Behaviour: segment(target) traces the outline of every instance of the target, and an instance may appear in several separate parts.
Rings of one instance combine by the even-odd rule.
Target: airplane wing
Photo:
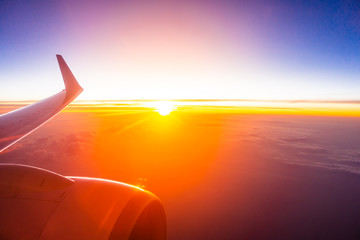
[[[163,206],[159,199],[153,194],[140,188],[119,182],[96,178],[76,177],[68,177],[40,168],[16,164],[0,164],[0,239],[56,240],[61,239],[126,240],[166,240],[166,218]],[[79,85],[70,70],[61,56],[57,55],[58,60],[65,85],[65,90],[41,101],[15,111],[0,116],[0,152],[30,133],[52,118],[74,100],[83,90]]]
[[[83,90],[80,86],[69,68],[61,55],[57,55],[57,59],[59,64],[65,85],[65,89],[62,91],[41,101],[37,102],[22,108],[0,116],[0,152],[7,148],[27,135],[48,121],[73,101]]]

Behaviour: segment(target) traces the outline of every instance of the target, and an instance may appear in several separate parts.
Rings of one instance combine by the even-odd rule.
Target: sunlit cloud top
[[[85,90],[80,99],[94,100],[99,99],[273,99],[350,100],[359,99],[360,85],[360,39],[359,4],[355,1],[323,1],[317,4],[301,1],[194,1],[54,1],[50,2],[34,1],[9,1],[1,4],[0,13],[0,100],[17,100],[40,99],[63,88],[60,74],[54,54],[61,53]]]

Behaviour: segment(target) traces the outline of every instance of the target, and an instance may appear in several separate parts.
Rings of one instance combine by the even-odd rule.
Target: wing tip
[[[81,87],[63,58],[62,55],[58,54],[56,54],[56,55],[59,65],[62,75],[65,86],[65,89],[67,93],[67,99],[73,99],[79,95],[83,90],[83,88]]]

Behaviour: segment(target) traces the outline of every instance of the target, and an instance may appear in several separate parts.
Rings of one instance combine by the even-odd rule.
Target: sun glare
[[[149,104],[150,106],[155,108],[154,112],[155,111],[158,112],[160,115],[165,116],[170,114],[175,108],[174,104],[172,102],[168,101],[160,101],[156,102],[152,102],[151,104]]]

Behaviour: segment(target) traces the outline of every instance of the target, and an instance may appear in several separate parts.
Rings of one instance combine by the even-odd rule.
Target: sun
[[[149,106],[155,108],[154,112],[155,111],[158,112],[160,115],[165,116],[170,114],[175,108],[174,104],[172,102],[168,101],[158,101],[150,103]]]

